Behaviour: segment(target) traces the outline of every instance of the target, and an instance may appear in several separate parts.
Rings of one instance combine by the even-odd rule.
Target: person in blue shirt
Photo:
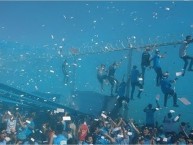
[[[189,35],[187,36],[186,37],[186,38],[182,45],[180,46],[179,51],[179,57],[184,61],[183,72],[183,76],[185,73],[186,69],[188,65],[188,60],[190,60],[188,71],[193,71],[192,67],[193,63],[193,57],[187,54],[187,51],[186,53],[188,46],[188,44],[192,43],[193,41],[192,37]]]
[[[168,114],[164,116],[163,125],[163,131],[164,131],[166,136],[169,134],[173,134],[173,131],[174,133],[176,129],[175,124],[175,123],[179,122],[180,118],[181,115],[179,113],[177,120],[176,117],[178,116],[173,116],[171,112],[168,112],[170,113],[166,113]]]
[[[146,113],[146,125],[147,127],[151,127],[154,128],[155,122],[154,118],[154,114],[156,110],[157,109],[153,108],[152,104],[147,104],[149,105],[144,108],[144,112]]]
[[[33,116],[31,115],[30,115],[26,118],[27,120],[26,119],[27,124],[26,128],[27,126],[26,130],[26,134],[28,137],[31,133],[32,135],[32,130],[34,130],[35,126],[35,124],[33,120]]]
[[[132,70],[131,73],[131,86],[132,90],[131,91],[131,95],[130,99],[133,100],[134,90],[135,92],[135,87],[138,86],[139,88],[138,95],[137,96],[139,99],[142,91],[143,91],[143,87],[142,82],[139,81],[139,79],[141,75],[139,71],[140,70],[138,70],[136,65],[134,65]]]
[[[63,127],[64,127],[62,123],[57,123],[59,124],[56,124],[55,134],[52,134],[50,138],[50,143],[48,144],[61,145],[67,145],[67,138],[63,133]]]
[[[155,56],[154,54],[153,59],[152,57],[150,61],[153,61],[153,67],[156,73],[156,86],[160,86],[160,82],[162,77],[162,69],[160,63],[160,58],[163,58],[164,56],[165,55],[161,55],[159,50],[157,48],[155,51]]]
[[[172,83],[176,82],[177,78],[173,79],[175,80],[170,80],[169,78],[169,74],[167,71],[165,74],[164,72],[161,82],[161,89],[164,94],[164,107],[168,106],[167,105],[167,100],[169,95],[173,97],[173,105],[174,107],[178,107],[177,102],[177,95],[173,88],[172,87]]]

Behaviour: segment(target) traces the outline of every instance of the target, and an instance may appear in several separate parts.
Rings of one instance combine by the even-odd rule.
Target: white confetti
[[[169,11],[171,9],[168,7],[166,7],[165,10]]]
[[[54,73],[54,70],[50,70],[51,73]]]
[[[39,87],[35,86],[35,89],[38,90],[38,88]]]
[[[75,96],[76,95],[72,95],[73,99]]]
[[[74,66],[79,66],[75,63],[71,64]]]
[[[175,113],[175,111],[173,110],[168,111],[171,113]]]
[[[183,73],[184,72],[176,72],[176,76],[181,76]]]

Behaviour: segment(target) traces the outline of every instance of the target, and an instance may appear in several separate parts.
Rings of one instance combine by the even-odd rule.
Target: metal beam
[[[131,44],[126,48],[119,48],[109,49],[105,49],[93,51],[82,52],[73,54],[73,53],[63,56],[66,58],[71,58],[90,55],[96,54],[107,53],[121,51],[127,51],[131,49],[142,49],[140,50],[147,48],[154,48],[173,45],[178,45],[183,43],[183,41],[174,41],[172,42],[160,43],[154,44],[150,44],[142,46],[140,46],[136,47]]]
[[[40,98],[42,97],[38,96],[25,92],[22,91],[6,85],[1,83],[0,84],[0,95],[3,102],[4,101],[9,100],[12,101],[19,103],[17,104],[21,103],[27,106],[31,106],[33,108],[40,108],[44,110],[52,109],[53,110],[58,108],[62,108],[64,109],[71,114],[76,114],[85,115],[89,115],[84,113],[83,113],[76,110],[72,109],[60,104],[58,104],[54,102],[47,100],[45,102],[45,98]],[[6,98],[4,100],[2,98]]]

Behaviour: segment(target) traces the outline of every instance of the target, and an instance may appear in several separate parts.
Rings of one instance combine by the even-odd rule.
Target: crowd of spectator
[[[193,144],[193,130],[190,125],[186,122],[180,122],[180,115],[175,115],[171,112],[165,115],[161,124],[159,124],[151,120],[147,119],[144,124],[138,124],[132,119],[124,119],[121,117],[117,117],[116,119],[112,119],[106,112],[102,112],[97,118],[89,115],[71,114],[67,112],[62,112],[58,113],[50,110],[44,111],[37,111],[27,110],[19,108],[13,108],[8,110],[6,109],[1,109],[0,140],[0,145],[13,144],[22,144],[26,145],[31,144],[48,144],[50,145],[55,144],[59,145],[72,144]],[[152,107],[150,104],[143,110],[146,114],[152,112]],[[177,125],[177,128],[173,127]]]

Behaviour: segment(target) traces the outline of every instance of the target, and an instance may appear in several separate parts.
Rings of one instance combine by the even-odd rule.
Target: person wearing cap
[[[155,55],[153,56],[154,57],[149,60],[152,61],[153,61],[153,67],[156,73],[156,86],[160,86],[160,82],[162,77],[162,69],[160,63],[160,58],[163,58],[164,56],[165,55],[161,55],[159,50],[157,48],[155,51]]]
[[[187,51],[186,53],[188,46],[188,44],[192,43],[193,41],[192,37],[189,35],[188,35],[179,49],[179,56],[184,62],[183,71],[183,75],[184,75],[188,65],[188,60],[190,60],[189,67],[188,66],[188,71],[193,71],[192,67],[193,63],[193,57],[187,54]]]
[[[173,88],[172,87],[172,83],[175,83],[177,79],[176,77],[174,80],[170,80],[169,77],[169,73],[167,72],[166,71],[163,75],[161,82],[161,89],[164,94],[164,107],[168,106],[167,105],[167,100],[169,95],[173,97],[173,105],[174,107],[178,107],[177,102],[177,95]]]
[[[143,87],[142,82],[139,81],[139,79],[141,75],[139,71],[140,70],[138,70],[136,65],[134,65],[132,70],[131,73],[131,86],[132,90],[131,91],[131,95],[130,99],[133,100],[134,90],[135,92],[135,87],[138,86],[139,88],[138,95],[137,96],[139,99],[142,91],[143,91]]]
[[[145,48],[144,52],[142,53],[141,60],[141,68],[143,81],[142,81],[144,85],[144,79],[145,71],[147,67],[150,67],[150,53],[149,52],[150,48]]]

